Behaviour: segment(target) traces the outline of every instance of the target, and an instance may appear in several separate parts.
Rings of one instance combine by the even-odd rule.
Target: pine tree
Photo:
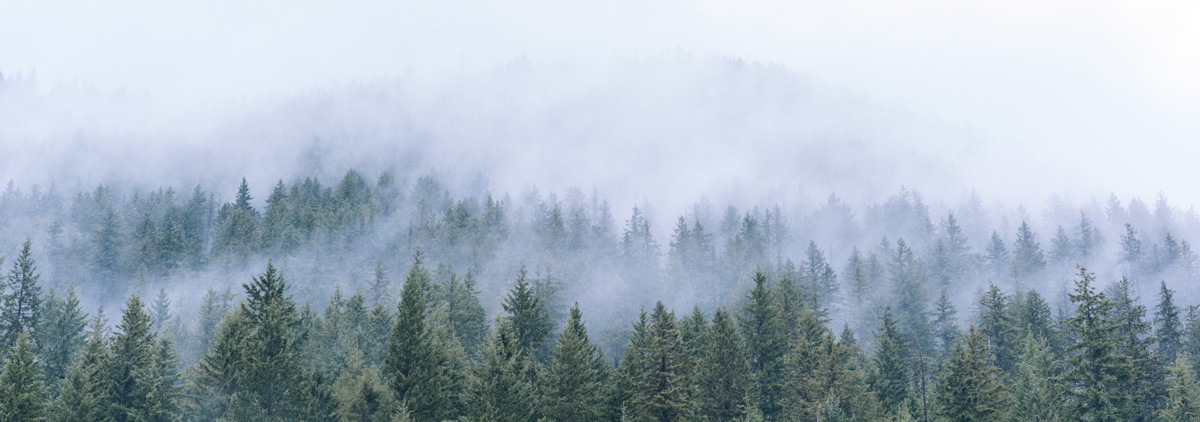
[[[1167,288],[1164,281],[1160,285],[1159,303],[1156,308],[1154,320],[1155,326],[1155,337],[1157,341],[1156,351],[1164,362],[1174,362],[1182,346],[1182,334],[1180,326],[1179,312],[1173,301],[1174,292]]]
[[[988,266],[990,267],[992,275],[997,276],[1005,274],[1009,267],[1010,263],[1010,255],[1005,245],[1003,240],[997,232],[993,231],[987,249],[986,248]]]
[[[382,374],[395,396],[406,404],[413,419],[421,421],[438,420],[451,412],[451,397],[447,394],[454,388],[443,364],[448,359],[447,351],[435,343],[435,331],[432,325],[431,311],[429,307],[430,275],[423,265],[421,256],[418,252],[403,285],[400,302],[386,352]]]
[[[31,336],[32,341],[37,339],[41,306],[41,287],[37,284],[40,276],[37,272],[36,262],[31,255],[31,242],[27,240],[23,245],[11,271],[4,281],[2,300],[0,304],[0,350],[6,351],[15,345],[18,337],[23,333]]]
[[[177,370],[178,363],[170,337],[163,337],[158,340],[154,356],[150,365],[144,368],[139,368],[138,376],[144,380],[148,387],[144,412],[136,420],[150,422],[166,422],[177,421],[181,419],[180,408],[180,375]]]
[[[41,331],[41,351],[47,380],[53,383],[66,376],[69,367],[84,343],[86,322],[86,316],[81,309],[80,302],[74,284],[67,287],[66,298],[60,298],[52,288],[46,300],[44,325]]]
[[[112,341],[112,356],[109,362],[108,374],[110,386],[110,398],[112,405],[112,419],[117,422],[136,421],[146,408],[146,396],[150,387],[144,378],[138,372],[152,364],[155,351],[155,336],[150,330],[150,317],[145,311],[143,302],[134,294],[126,303],[121,322]]]
[[[874,359],[874,370],[872,374],[872,386],[877,395],[883,411],[890,415],[897,415],[909,395],[910,381],[909,366],[906,357],[908,353],[908,340],[897,330],[896,323],[892,318],[889,308],[885,313],[879,330],[876,335],[878,344],[876,348]]]
[[[949,299],[946,289],[942,289],[938,299],[934,305],[934,317],[933,326],[935,338],[939,342],[937,358],[943,358],[950,355],[953,351],[955,343],[960,334],[956,317],[957,312],[953,304]]]
[[[684,364],[687,358],[674,313],[666,310],[662,303],[658,301],[651,316],[652,323],[647,333],[649,338],[648,347],[643,357],[645,370],[635,384],[637,388],[632,399],[639,411],[638,419],[661,422],[686,421],[694,416],[694,393]]]
[[[519,351],[526,356],[542,359],[541,353],[543,342],[545,344],[553,325],[541,299],[530,287],[524,266],[519,271],[513,288],[507,293],[502,308],[507,314],[513,329]]]
[[[1052,422],[1064,420],[1066,416],[1063,407],[1065,392],[1061,385],[1054,378],[1057,366],[1056,359],[1044,339],[1036,337],[1033,331],[1027,331],[1022,344],[1022,350],[1016,365],[1016,370],[1012,387],[1013,401],[1009,421],[1014,422]]]
[[[514,422],[529,422],[537,420],[535,412],[536,391],[528,376],[533,363],[528,356],[522,354],[517,345],[517,339],[510,321],[498,318],[495,329],[489,335],[480,353],[480,363],[474,367],[466,389],[467,414],[475,420]]]
[[[1045,266],[1045,258],[1034,233],[1027,223],[1023,221],[1017,232],[1017,238],[1014,244],[1012,266],[1011,264],[1010,273],[1015,283],[1019,286],[1030,277],[1042,270]]]
[[[603,374],[597,370],[604,368],[605,364],[603,355],[596,346],[592,345],[582,320],[581,312],[577,304],[570,311],[567,323],[558,340],[545,382],[547,391],[545,414],[549,419],[562,422],[598,421],[602,418],[603,392]]]
[[[941,376],[938,381],[938,405],[936,413],[946,420],[959,422],[980,421],[990,421],[1002,419],[1008,404],[1008,397],[1000,377],[1000,370],[989,363],[989,350],[984,335],[971,326],[963,340],[956,345],[954,352],[947,360]]]
[[[1167,407],[1161,411],[1160,416],[1164,422],[1189,422],[1200,421],[1200,386],[1197,382],[1195,373],[1190,363],[1181,356],[1171,370],[1170,386]]]
[[[749,301],[744,308],[740,323],[746,343],[751,373],[755,382],[751,389],[751,394],[758,403],[758,407],[766,420],[776,420],[782,409],[782,390],[784,382],[784,358],[787,347],[780,324],[778,307],[771,292],[765,286],[767,278],[765,273],[757,270],[754,275],[755,286],[749,296]]]
[[[110,419],[109,410],[110,406],[107,368],[110,357],[105,346],[105,328],[107,324],[102,311],[91,322],[87,341],[78,359],[73,362],[65,379],[60,383],[58,395],[50,407],[49,420],[59,422],[76,422],[105,421]]]
[[[43,381],[43,375],[36,361],[32,343],[28,334],[22,332],[17,338],[15,343],[8,355],[3,374],[0,378],[0,420],[17,422],[44,420],[46,391]]]
[[[1011,371],[1017,352],[1018,333],[1012,319],[1008,296],[1001,292],[997,286],[990,284],[987,292],[979,299],[980,311],[978,318],[979,324],[979,331],[989,345],[990,352],[994,353],[996,366],[1007,372]]]
[[[705,336],[706,347],[698,367],[698,391],[699,417],[703,420],[712,422],[737,420],[746,413],[746,396],[751,385],[749,374],[749,365],[741,339],[737,334],[733,319],[729,314],[719,307],[714,314],[712,323]]]
[[[1122,420],[1122,410],[1127,409],[1129,396],[1119,388],[1128,384],[1132,365],[1128,356],[1119,354],[1115,342],[1119,325],[1111,319],[1111,312],[1114,305],[1102,292],[1096,292],[1093,286],[1094,275],[1080,266],[1079,278],[1076,282],[1075,292],[1069,295],[1070,301],[1076,305],[1075,315],[1066,320],[1067,329],[1078,340],[1068,348],[1067,368],[1063,376],[1077,414],[1084,420],[1101,422]]]

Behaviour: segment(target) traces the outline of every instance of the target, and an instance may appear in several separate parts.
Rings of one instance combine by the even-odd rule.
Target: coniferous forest
[[[1159,195],[1151,206],[1136,198],[1075,206],[1055,195],[1038,215],[988,207],[972,192],[956,205],[928,204],[921,194],[905,188],[872,204],[848,204],[833,194],[819,202],[742,206],[697,201],[685,214],[664,222],[646,207],[615,208],[598,192],[543,193],[532,186],[516,195],[453,189],[431,174],[408,180],[388,172],[370,176],[351,170],[333,185],[308,177],[261,188],[247,184],[186,190],[98,187],[74,192],[10,185],[0,197],[0,240],[7,242],[0,314],[0,421],[983,421],[1190,421],[1200,417],[1200,310],[1186,289],[1196,281],[1199,262],[1187,239],[1200,232],[1200,217]]]

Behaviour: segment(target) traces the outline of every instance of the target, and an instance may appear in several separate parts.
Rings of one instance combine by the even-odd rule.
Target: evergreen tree
[[[1044,339],[1038,338],[1033,331],[1027,331],[1022,344],[1022,350],[1017,362],[1012,389],[1013,401],[1009,417],[1010,422],[1053,422],[1067,419],[1063,407],[1065,391],[1055,380],[1057,366],[1056,359]]]
[[[451,414],[453,383],[443,364],[448,360],[447,351],[435,343],[429,305],[430,275],[422,264],[422,258],[418,252],[403,285],[394,325],[388,343],[382,373],[389,386],[398,399],[405,403],[413,419],[418,421],[439,420]]]
[[[451,272],[450,277],[445,281],[440,290],[442,296],[441,301],[446,310],[451,329],[456,337],[470,356],[475,356],[481,346],[486,335],[486,313],[481,302],[477,296],[479,293],[475,287],[474,275],[472,271],[468,271],[465,277],[460,280]]]
[[[872,374],[872,386],[877,395],[883,411],[890,415],[898,415],[909,395],[910,381],[909,367],[906,356],[908,355],[908,341],[897,329],[895,320],[891,318],[890,308],[885,313],[879,330],[876,335],[878,344],[876,348],[874,359],[874,370]]]
[[[939,392],[937,412],[944,420],[965,422],[972,421],[992,421],[1002,419],[1008,404],[1008,397],[1000,377],[1000,370],[989,363],[990,358],[986,339],[984,335],[971,326],[963,340],[956,345],[954,352],[947,360],[938,383]]]
[[[820,308],[827,308],[837,302],[840,289],[835,273],[832,267],[825,259],[824,253],[819,249],[814,241],[810,241],[806,254],[803,271],[803,278],[808,285],[814,286]]]
[[[180,392],[180,375],[177,370],[178,363],[170,337],[163,337],[158,340],[154,356],[151,364],[144,368],[139,368],[139,377],[145,380],[148,385],[145,408],[143,414],[138,416],[137,420],[151,422],[164,422],[177,421],[181,419],[179,398]]]
[[[1190,363],[1180,356],[1171,370],[1170,386],[1167,407],[1162,410],[1160,417],[1165,422],[1187,422],[1200,421],[1200,387],[1197,383],[1194,371]]]
[[[1143,260],[1142,241],[1137,237],[1137,233],[1129,223],[1124,225],[1126,233],[1121,236],[1121,249],[1119,257],[1119,261],[1124,267],[1128,274],[1135,274],[1140,271]]]
[[[638,318],[632,325],[632,331],[629,336],[629,342],[618,365],[614,382],[610,386],[608,405],[605,420],[621,420],[627,417],[631,418],[640,413],[637,404],[633,400],[638,381],[645,370],[646,362],[645,355],[649,347],[649,323],[648,314],[643,310],[638,313]]]
[[[1182,335],[1178,309],[1173,302],[1174,292],[1167,288],[1164,281],[1160,283],[1159,303],[1156,308],[1154,320],[1155,326],[1156,351],[1164,362],[1174,362],[1182,345]]]
[[[602,414],[604,373],[600,372],[605,366],[603,355],[596,346],[592,345],[582,320],[581,312],[577,304],[570,311],[567,323],[563,331],[559,336],[546,379],[546,418],[562,422],[601,421]]]
[[[1014,244],[1012,266],[1011,264],[1010,273],[1015,283],[1019,286],[1030,277],[1042,270],[1045,266],[1045,258],[1034,233],[1027,223],[1023,221],[1017,232],[1017,238]]]
[[[928,290],[925,284],[925,274],[910,248],[903,239],[900,239],[888,268],[893,286],[894,308],[899,328],[912,343],[915,350],[923,356],[933,355],[932,329],[926,309],[928,305]]]
[[[938,342],[938,352],[937,357],[942,358],[950,355],[954,350],[954,345],[957,339],[960,335],[956,317],[957,312],[952,302],[949,300],[946,289],[942,289],[938,299],[934,305],[934,318],[933,325],[935,338]]]
[[[529,357],[522,354],[517,345],[517,339],[510,322],[504,319],[497,319],[496,328],[489,335],[480,353],[480,363],[474,367],[466,389],[468,413],[474,420],[521,422],[536,421],[536,391],[528,376],[532,363]]]
[[[993,231],[986,250],[987,254],[987,259],[988,265],[991,271],[992,275],[997,276],[1005,274],[1009,267],[1010,263],[1010,255],[1003,240],[997,232]]]
[[[1058,226],[1055,237],[1052,242],[1051,253],[1051,261],[1057,263],[1062,263],[1070,261],[1074,256],[1075,251],[1066,231],[1062,226]]]
[[[382,259],[377,259],[374,268],[374,278],[368,289],[370,302],[372,306],[378,306],[382,304],[388,304],[392,303],[392,292],[391,281],[387,274],[387,267],[383,264]]]
[[[152,364],[155,353],[155,335],[150,330],[150,317],[145,311],[143,303],[135,294],[126,303],[121,322],[112,341],[112,355],[109,361],[109,395],[112,406],[112,419],[118,422],[135,421],[144,413],[150,386],[147,379],[139,372]]]
[[[507,314],[516,338],[516,347],[524,356],[541,358],[542,345],[546,342],[553,325],[541,299],[530,287],[524,267],[519,270],[514,287],[507,293],[502,308]]]
[[[86,322],[86,316],[81,309],[80,302],[74,284],[67,287],[66,298],[59,298],[55,290],[51,289],[46,301],[45,319],[41,334],[41,352],[47,380],[53,383],[66,376],[69,367],[84,343]]]
[[[1083,264],[1087,264],[1100,247],[1104,240],[1098,228],[1093,225],[1091,221],[1082,210],[1080,213],[1080,220],[1075,229],[1077,238],[1074,243],[1076,247],[1076,256],[1081,260]]]
[[[990,284],[987,292],[979,299],[980,313],[978,317],[980,334],[990,346],[989,351],[995,355],[995,365],[1006,372],[1011,371],[1017,352],[1018,333],[1012,319],[1008,296],[1001,292],[997,286]]]
[[[1114,305],[1102,292],[1096,292],[1093,286],[1095,276],[1080,266],[1079,278],[1075,284],[1075,292],[1069,295],[1070,301],[1077,306],[1074,315],[1066,320],[1067,329],[1077,340],[1068,347],[1067,369],[1063,376],[1075,411],[1082,420],[1097,421],[1122,421],[1123,411],[1129,407],[1129,394],[1119,389],[1128,384],[1132,365],[1128,356],[1119,355],[1115,341],[1119,327],[1118,323],[1111,320],[1111,312]]]
[[[49,420],[67,422],[110,421],[109,408],[108,374],[107,368],[110,357],[105,346],[104,330],[107,324],[102,312],[92,320],[87,342],[79,358],[73,362],[64,381],[60,384],[58,394],[50,407]]]
[[[660,422],[685,421],[690,420],[694,414],[694,392],[684,364],[687,358],[687,352],[684,348],[674,313],[666,310],[662,303],[658,302],[651,316],[652,323],[647,333],[649,338],[648,347],[643,357],[645,370],[635,385],[637,386],[632,400],[639,411],[636,419]]]
[[[33,421],[42,421],[45,417],[45,403],[46,391],[43,381],[43,375],[36,361],[32,343],[28,334],[20,333],[6,360],[3,374],[0,378],[0,420],[16,422]]]
[[[27,240],[23,245],[11,271],[4,281],[4,288],[0,289],[3,294],[0,304],[0,350],[8,350],[15,345],[18,337],[24,333],[36,340],[41,308],[41,287],[37,284],[40,276],[37,272],[36,262],[31,255],[31,242]]]
[[[698,390],[699,416],[702,420],[714,422],[736,420],[742,417],[746,410],[746,396],[751,383],[749,375],[749,365],[741,339],[737,334],[734,322],[731,316],[719,307],[714,314],[712,324],[706,333],[705,343],[707,347],[703,353],[698,368]]]
[[[781,397],[784,380],[784,359],[787,347],[780,324],[778,307],[771,292],[765,286],[767,278],[765,273],[757,270],[754,275],[755,286],[744,309],[740,324],[746,343],[751,373],[755,384],[751,389],[751,395],[758,403],[758,407],[765,419],[769,421],[775,421],[782,409]]]
[[[1137,421],[1153,420],[1164,405],[1167,387],[1164,382],[1168,376],[1165,364],[1158,355],[1151,351],[1154,340],[1149,337],[1152,327],[1145,319],[1145,307],[1137,303],[1128,280],[1124,278],[1112,286],[1112,297],[1113,305],[1112,318],[1118,325],[1116,342],[1118,353],[1130,360],[1129,377],[1121,381],[1128,382],[1119,387],[1122,392],[1129,395],[1132,401],[1131,406],[1123,410],[1126,420]]]

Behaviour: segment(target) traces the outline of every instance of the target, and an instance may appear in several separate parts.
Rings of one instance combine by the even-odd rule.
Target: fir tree
[[[987,261],[992,274],[998,276],[1006,273],[1010,264],[1010,255],[1005,245],[1003,240],[997,232],[993,231],[986,250],[987,254]]]
[[[939,391],[937,413],[946,420],[963,422],[974,421],[990,421],[1002,419],[1008,404],[1008,397],[1000,377],[1000,369],[988,363],[990,359],[987,341],[983,334],[971,326],[963,340],[956,345],[954,352],[947,360],[938,383]]]
[[[874,359],[874,370],[872,374],[872,386],[878,397],[880,405],[888,415],[897,415],[909,395],[910,381],[909,366],[906,357],[908,353],[908,341],[898,330],[888,308],[885,313],[879,330],[876,335],[878,344],[876,348]]]
[[[581,312],[577,304],[570,311],[567,323],[563,331],[559,336],[546,379],[546,416],[552,420],[563,422],[601,421],[603,398],[603,373],[599,372],[606,365],[602,354],[596,346],[592,345],[582,320]]]
[[[17,339],[22,333],[30,335],[33,340],[38,339],[36,331],[39,327],[39,322],[41,307],[41,287],[37,284],[40,276],[37,272],[36,262],[31,255],[31,242],[27,240],[23,245],[17,259],[14,263],[13,268],[5,279],[4,288],[0,289],[3,294],[0,303],[0,350],[6,351],[15,345]]]
[[[60,298],[55,290],[51,290],[47,298],[44,325],[41,331],[41,351],[47,380],[53,383],[66,376],[69,367],[84,343],[86,322],[86,316],[81,309],[80,302],[75,288],[72,284],[67,289],[65,298]]]
[[[1011,370],[1017,353],[1017,331],[1012,320],[1008,296],[1001,292],[997,286],[991,283],[987,292],[979,299],[980,313],[978,317],[979,325],[979,331],[989,345],[990,352],[994,353],[996,366],[1007,372]]]
[[[507,314],[517,341],[516,346],[524,356],[541,358],[539,353],[551,330],[553,325],[540,297],[530,287],[525,270],[522,266],[519,272],[513,288],[506,295],[502,308]]]
[[[126,303],[121,322],[112,341],[112,355],[109,361],[109,386],[113,420],[118,422],[135,421],[143,414],[146,408],[146,400],[150,385],[139,372],[152,364],[155,352],[155,335],[150,330],[150,317],[145,311],[143,303],[135,294]]]
[[[1197,382],[1195,373],[1190,363],[1180,356],[1171,370],[1170,384],[1167,407],[1161,411],[1160,416],[1164,422],[1189,422],[1200,421],[1200,386]]]
[[[711,326],[706,333],[705,343],[707,347],[703,354],[698,367],[698,391],[699,417],[703,420],[714,422],[736,420],[742,417],[747,409],[745,399],[751,383],[749,375],[749,366],[741,339],[737,334],[733,319],[727,312],[718,308],[714,314]]]
[[[486,323],[486,313],[477,295],[479,294],[475,287],[474,272],[468,271],[465,277],[460,280],[451,272],[450,277],[445,281],[440,290],[443,296],[441,301],[447,312],[451,329],[456,337],[470,356],[475,356],[482,345],[487,330]]]
[[[1182,336],[1178,309],[1173,302],[1174,292],[1167,288],[1164,281],[1160,283],[1159,303],[1156,308],[1154,320],[1155,327],[1156,351],[1164,362],[1174,362],[1182,345]]]
[[[489,335],[480,353],[480,363],[474,367],[466,389],[467,413],[475,420],[515,422],[531,422],[537,420],[535,412],[536,391],[528,376],[532,362],[528,356],[523,355],[517,345],[517,340],[510,321],[498,318],[495,329]]]
[[[1034,331],[1027,331],[1022,344],[1022,350],[1017,362],[1012,389],[1013,401],[1008,420],[1015,422],[1052,422],[1064,420],[1066,416],[1063,407],[1065,392],[1054,377],[1057,369],[1056,359],[1044,340],[1036,337]]]
[[[1123,410],[1128,409],[1128,393],[1119,389],[1128,384],[1132,367],[1129,357],[1118,353],[1115,341],[1119,327],[1118,323],[1111,320],[1111,312],[1114,305],[1102,292],[1096,292],[1093,286],[1094,275],[1080,266],[1079,278],[1075,284],[1075,292],[1069,295],[1070,301],[1076,305],[1075,315],[1066,320],[1067,329],[1078,340],[1068,348],[1067,368],[1063,376],[1076,412],[1081,419],[1099,422],[1122,420]]]
[[[649,338],[648,347],[643,356],[645,371],[636,383],[635,393],[632,399],[639,411],[637,419],[661,422],[684,421],[690,420],[694,414],[694,391],[689,383],[688,368],[684,367],[687,352],[683,346],[682,340],[673,312],[667,311],[662,303],[658,302],[651,316],[652,323],[647,333]]]
[[[938,299],[934,305],[934,317],[933,326],[935,338],[938,342],[938,357],[943,358],[950,355],[953,351],[955,343],[959,335],[959,330],[956,317],[957,312],[952,302],[949,300],[946,289],[942,289]]]
[[[148,385],[145,410],[136,420],[151,422],[167,422],[180,420],[180,375],[177,370],[178,363],[170,337],[163,337],[158,340],[154,356],[150,365],[144,368],[139,368],[139,375]]]
[[[451,399],[447,394],[454,387],[443,365],[447,358],[447,352],[435,342],[429,306],[430,275],[423,265],[419,252],[406,278],[391,335],[388,342],[382,374],[396,397],[406,404],[414,420],[439,420],[450,413]]]
[[[0,420],[16,422],[33,421],[43,421],[45,416],[45,403],[46,391],[43,381],[43,375],[36,361],[32,343],[28,334],[21,333],[8,355],[3,373],[0,377]]]
[[[1017,232],[1017,238],[1014,244],[1013,255],[1013,259],[1010,271],[1014,281],[1019,286],[1030,277],[1042,270],[1045,266],[1045,258],[1034,233],[1027,223],[1023,221]]]
[[[781,398],[784,379],[784,358],[787,346],[782,334],[778,308],[770,291],[765,286],[767,278],[763,272],[756,271],[754,277],[755,286],[744,309],[740,324],[746,342],[750,372],[754,376],[755,384],[751,389],[751,394],[758,403],[759,409],[766,420],[776,420],[782,409]]]

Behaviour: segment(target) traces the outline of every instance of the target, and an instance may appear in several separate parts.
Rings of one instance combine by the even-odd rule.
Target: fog
[[[1138,227],[1150,239],[1171,228],[1186,240],[1199,233],[1189,212],[1200,196],[1193,187],[1200,109],[1200,5],[1177,2],[988,1],[969,4],[932,0],[899,4],[885,1],[509,2],[279,2],[186,1],[40,2],[16,0],[0,13],[0,178],[25,193],[52,186],[65,201],[100,184],[112,187],[116,200],[170,186],[185,200],[198,184],[219,203],[232,202],[239,180],[246,178],[259,211],[277,180],[290,184],[312,176],[332,187],[351,168],[372,181],[384,170],[395,173],[406,196],[420,177],[432,174],[456,198],[508,197],[516,214],[524,192],[552,204],[576,191],[608,200],[618,230],[636,205],[648,213],[655,238],[665,253],[675,218],[688,215],[715,229],[728,204],[742,211],[783,206],[796,230],[784,258],[801,259],[809,239],[817,241],[840,271],[852,247],[873,248],[881,233],[894,238],[904,230],[872,227],[871,213],[899,192],[918,192],[935,224],[977,194],[986,213],[978,225],[998,231],[1009,245],[1020,221],[1029,219],[1046,250],[1057,226],[1072,227],[1081,210],[1104,227],[1107,249],[1115,256],[1122,222],[1104,220],[1109,196],[1151,204],[1163,194],[1176,216]],[[377,240],[356,246],[358,273],[334,277],[344,285],[367,278],[370,262],[383,255],[398,280],[412,251],[382,248],[412,226],[407,212],[379,225]],[[832,192],[848,204],[860,233],[842,238],[815,216]],[[537,265],[526,252],[513,252],[484,277],[484,297],[496,299],[519,264]],[[7,221],[1,248],[12,257],[22,238],[43,239],[50,221]],[[163,285],[237,285],[260,266],[228,274],[192,274]],[[604,270],[574,293],[616,300]],[[990,230],[967,227],[974,252],[983,253]],[[1065,275],[1046,275],[1047,288],[1059,288]],[[327,282],[311,290],[317,300],[333,288]],[[1114,279],[1121,271],[1104,264],[1103,275]],[[204,291],[178,290],[179,301]],[[686,310],[690,296],[671,304]],[[701,216],[698,200],[712,208]]]

